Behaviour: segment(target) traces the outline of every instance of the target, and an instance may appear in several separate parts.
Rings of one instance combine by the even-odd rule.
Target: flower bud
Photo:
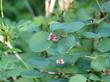
[[[57,58],[56,63],[59,64],[63,65],[64,63],[64,59],[58,59]]]

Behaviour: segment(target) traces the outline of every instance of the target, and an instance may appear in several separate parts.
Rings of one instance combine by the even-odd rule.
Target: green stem
[[[19,61],[21,61],[22,64],[28,69],[29,69],[29,67],[19,55],[18,53],[14,51],[15,52],[13,52]],[[6,42],[5,44],[11,49],[13,48],[13,47],[10,42]]]
[[[3,6],[3,0],[1,0],[0,3],[0,4],[1,16],[3,21],[2,22],[2,26],[4,27],[5,26],[4,21],[4,17]]]
[[[1,0],[1,17],[4,18],[3,7],[3,0]]]

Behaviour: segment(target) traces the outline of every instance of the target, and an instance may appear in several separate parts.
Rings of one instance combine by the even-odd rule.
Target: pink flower
[[[56,42],[60,39],[59,38],[55,33],[50,33],[49,37],[48,35],[48,40],[53,40],[51,41]]]

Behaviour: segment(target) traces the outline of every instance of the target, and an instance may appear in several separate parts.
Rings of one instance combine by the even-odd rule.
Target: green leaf
[[[36,82],[32,79],[26,78],[20,78],[20,79],[15,82]]]
[[[13,64],[14,64],[18,62],[18,61],[15,56],[11,55],[6,55],[8,56],[2,56],[2,60],[0,60],[0,69],[5,69],[10,68],[10,65],[12,68]]]
[[[87,38],[95,38],[108,37],[110,36],[110,28],[106,27],[104,28],[99,30],[98,33],[88,32],[83,33],[83,37],[84,36]]]
[[[22,78],[23,77],[28,78],[40,78],[45,76],[47,74],[43,73],[33,70],[28,70],[21,73]]]
[[[110,39],[109,38],[105,38],[101,40],[96,44],[96,49],[102,52],[106,52],[110,50]]]
[[[49,68],[50,64],[50,62],[44,58],[38,57],[36,58],[32,58],[28,60],[28,63],[34,68],[36,68],[40,70],[47,70],[45,69]]]
[[[106,68],[110,68],[110,56],[109,53],[106,57],[105,63],[106,67]]]
[[[58,56],[60,54],[57,47],[57,44],[53,44],[50,48],[47,49],[48,55],[57,55]]]
[[[79,70],[77,69],[78,68],[73,65],[71,65],[67,64],[66,66],[65,64],[65,67],[60,69],[59,72],[68,73],[72,74],[77,73],[79,73]]]
[[[80,74],[76,75],[71,77],[70,78],[69,82],[86,82],[87,80],[87,78],[82,75],[78,75]]]
[[[52,31],[57,30],[63,30],[65,32],[74,32],[78,31],[86,25],[82,22],[76,22],[68,23],[64,23],[54,22],[56,23],[52,23],[50,26],[50,30]]]
[[[72,48],[76,45],[76,41],[74,36],[72,35],[67,36],[69,37],[64,38],[59,41],[57,47],[58,45],[58,49],[60,53],[64,53],[71,49]]]
[[[101,36],[102,35],[91,32],[85,32],[83,35],[88,38],[100,38]]]
[[[20,75],[21,70],[16,68],[12,69],[9,70],[8,68],[8,71],[4,71],[4,74],[5,72],[8,77],[15,77]]]
[[[32,31],[36,32],[40,31],[39,26],[35,24],[31,21],[21,21],[19,22],[17,27],[19,28],[19,31],[23,32],[27,31],[28,32],[34,32]]]
[[[109,26],[103,26],[103,28],[99,28],[98,34],[102,36],[103,37],[109,37],[110,35],[110,30]]]
[[[99,78],[98,76],[94,74],[90,74],[89,80],[90,79],[94,81],[99,81],[100,80],[100,76]]]
[[[102,4],[102,7],[105,12],[110,12],[110,1],[106,1],[106,2]]]
[[[80,60],[76,62],[78,68],[81,73],[87,72],[90,68],[91,70],[91,63],[90,59],[86,58],[84,58],[80,59]]]
[[[34,18],[34,22],[39,26],[45,22],[45,19],[41,16],[37,16],[39,17]]]
[[[91,66],[93,69],[97,71],[101,71],[105,69],[105,58],[101,56],[97,56],[96,59],[95,59],[91,62]]]
[[[39,32],[33,35],[32,38],[31,37],[29,44],[31,50],[32,48],[32,51],[36,52],[40,52],[48,49],[52,44],[52,42],[48,40],[49,33],[47,32],[42,31],[40,32]]]
[[[106,75],[102,77],[103,81],[104,82],[110,82],[110,75]]]

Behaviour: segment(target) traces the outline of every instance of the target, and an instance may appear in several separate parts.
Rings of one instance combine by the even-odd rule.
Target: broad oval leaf
[[[33,35],[32,38],[31,37],[29,44],[31,50],[32,48],[32,51],[36,52],[40,52],[48,49],[52,44],[52,42],[48,40],[49,33],[44,31],[40,31],[42,32],[39,32]]]
[[[82,75],[78,74],[79,75],[72,76],[69,81],[70,82],[86,82],[87,80],[87,78]]]
[[[50,48],[47,49],[48,55],[57,55],[58,56],[60,54],[57,47],[57,44],[53,44]]]
[[[100,41],[98,41],[100,42],[96,44],[96,49],[102,52],[106,52],[110,50],[110,39],[109,38],[105,38],[103,39]]]
[[[64,23],[54,22],[56,23],[52,23],[50,26],[50,30],[52,31],[57,30],[63,30],[65,32],[74,32],[78,31],[86,25],[82,22],[76,22],[68,23]]]
[[[74,36],[72,35],[69,36],[60,40],[58,44],[57,44],[59,52],[61,53],[65,53],[66,52],[72,48],[76,45],[76,41]]]
[[[46,60],[47,59],[40,57],[36,57],[38,58],[32,58],[27,61],[28,65],[29,64],[34,68],[36,68],[40,70],[47,70],[45,69],[49,68],[50,64],[50,61]]]
[[[101,71],[105,69],[105,58],[102,56],[97,56],[96,59],[92,60],[91,65],[92,68],[97,71]]]
[[[102,36],[103,37],[109,37],[110,35],[110,30],[109,26],[105,27],[107,26],[104,27],[99,29],[98,34]]]
[[[94,74],[90,74],[89,80],[90,79],[94,81],[98,81],[101,80],[99,76]]]

